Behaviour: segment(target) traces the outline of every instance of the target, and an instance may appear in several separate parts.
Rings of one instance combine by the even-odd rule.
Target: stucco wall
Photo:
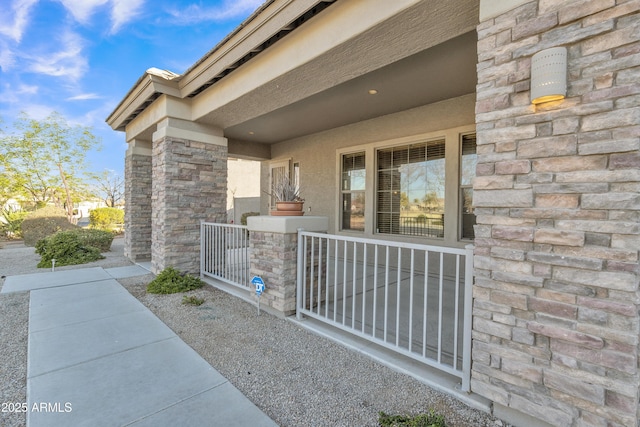
[[[339,190],[338,185],[339,172],[337,159],[338,151],[352,147],[447,129],[465,126],[473,126],[475,96],[472,94],[460,97],[339,128],[272,145],[272,162],[287,159],[292,163],[299,163],[301,191],[305,201],[305,211],[309,214],[330,217],[329,233],[338,233],[337,214]],[[269,162],[262,162],[262,186],[266,191],[268,184]],[[267,198],[263,196],[261,210],[263,214],[267,214]],[[373,185],[373,176],[367,176],[368,185]],[[457,172],[453,172],[449,178],[457,180]]]
[[[260,197],[260,162],[233,158],[229,158],[227,165],[228,174],[227,181],[227,200],[226,207],[228,211],[234,209],[234,199],[239,198],[249,198]],[[233,219],[236,215],[232,212],[229,219]]]

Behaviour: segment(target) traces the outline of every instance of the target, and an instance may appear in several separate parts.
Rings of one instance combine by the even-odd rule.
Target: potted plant
[[[288,176],[285,175],[279,180],[273,183],[270,195],[275,199],[276,210],[271,210],[271,215],[282,216],[302,216],[304,213],[303,208],[304,200],[300,196],[300,191],[299,186],[293,183]]]

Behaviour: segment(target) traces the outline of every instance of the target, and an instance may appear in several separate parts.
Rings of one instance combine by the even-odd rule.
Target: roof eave
[[[124,131],[127,124],[131,121],[130,118],[136,115],[136,112],[154,100],[162,94],[166,94],[176,97],[181,97],[178,85],[181,76],[169,71],[152,68],[146,71],[136,82],[121,101],[107,118],[106,121],[111,128],[118,131]]]

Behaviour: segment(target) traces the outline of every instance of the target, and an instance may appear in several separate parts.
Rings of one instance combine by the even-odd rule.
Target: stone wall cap
[[[304,229],[305,231],[320,232],[327,232],[329,225],[329,218],[322,216],[251,216],[247,218],[247,225],[249,231],[285,233],[297,233],[298,229]]]

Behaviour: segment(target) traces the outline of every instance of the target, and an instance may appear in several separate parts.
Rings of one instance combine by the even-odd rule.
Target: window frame
[[[357,151],[343,152],[339,154],[339,185],[337,186],[339,194],[338,207],[338,218],[339,220],[338,229],[342,231],[361,234],[366,232],[367,204],[368,197],[367,196],[367,181],[368,177],[367,168],[367,152],[364,150],[355,150]],[[344,170],[344,157],[352,155],[357,155],[362,153],[364,160],[364,170],[365,178],[364,189],[360,190],[346,190],[343,188]],[[344,214],[345,212],[343,206],[345,194],[353,194],[356,193],[362,193],[365,202],[364,207],[363,229],[349,228],[344,228]]]
[[[475,238],[475,234],[472,230],[473,236],[471,237],[464,237],[464,198],[463,191],[466,189],[471,189],[473,194],[473,180],[476,176],[476,172],[474,168],[473,175],[469,183],[463,185],[463,159],[464,153],[463,151],[464,137],[473,135],[475,141],[476,151],[475,150],[476,160],[476,166],[477,164],[477,135],[475,131],[474,132],[460,133],[459,140],[460,140],[459,147],[459,165],[458,188],[459,205],[458,206],[458,240],[466,242],[472,242]],[[474,218],[473,222],[475,226],[475,210],[472,205],[472,211]]]
[[[374,156],[376,176],[376,180],[374,189],[375,193],[374,229],[376,235],[395,236],[418,238],[426,238],[440,240],[444,240],[444,222],[446,198],[446,163],[447,155],[445,136],[426,139],[421,139],[405,144],[396,144],[385,147],[377,147],[374,151]],[[394,226],[394,217],[396,213],[393,209],[394,171],[399,175],[403,166],[418,163],[426,163],[430,161],[429,155],[430,147],[440,147],[436,151],[442,150],[442,157],[436,157],[431,160],[442,160],[443,176],[441,224],[442,230],[442,235],[433,235],[430,224],[433,216],[422,215],[427,219],[424,224],[420,223],[413,227],[407,223],[407,218],[402,222],[402,185],[400,180],[398,205],[399,204],[397,228],[399,232],[393,232]],[[381,154],[386,151],[391,151],[388,167],[381,168],[380,162]],[[381,174],[390,173],[390,188],[381,189]],[[381,208],[380,201],[387,192],[392,195],[388,196],[391,210],[387,211]],[[401,156],[406,147],[406,159],[396,164],[396,153]],[[388,224],[380,224],[380,217],[386,214],[390,219]],[[422,158],[412,156],[411,151],[425,151]],[[400,230],[407,227],[413,230],[413,233],[401,233]],[[423,178],[426,185],[430,180],[428,174]],[[386,232],[379,231],[387,228],[392,231]],[[417,233],[429,233],[427,234],[415,234]],[[435,228],[434,232],[439,233]]]
[[[428,132],[341,147],[335,149],[335,203],[333,209],[335,216],[334,234],[353,236],[398,242],[415,243],[439,246],[463,248],[473,241],[460,239],[458,214],[459,210],[459,186],[460,182],[459,167],[459,158],[461,154],[461,135],[477,133],[475,124],[468,124]],[[381,149],[439,139],[445,139],[445,202],[444,239],[418,236],[412,236],[397,234],[382,234],[376,232],[376,196],[378,186],[377,167],[377,150]],[[364,232],[348,230],[342,230],[341,224],[342,218],[341,180],[342,176],[342,155],[357,152],[365,152],[366,177],[365,196],[365,227]]]

